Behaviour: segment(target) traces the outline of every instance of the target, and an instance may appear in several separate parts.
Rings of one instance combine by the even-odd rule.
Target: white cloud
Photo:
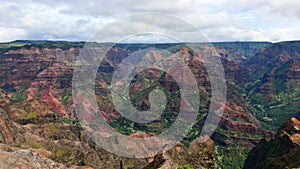
[[[13,28],[1,28],[0,26],[0,41],[4,42],[20,39],[22,39],[26,37],[26,33],[23,29]]]
[[[300,27],[296,28],[290,28],[274,29],[269,31],[269,35],[270,41],[279,41],[286,40],[284,41],[293,40],[299,40],[300,34]]]
[[[150,1],[140,0],[116,0],[86,1],[77,0],[69,1],[51,0],[53,1],[41,0],[33,0],[25,2],[20,0],[13,0],[0,3],[0,13],[2,17],[0,19],[0,41],[10,41],[16,39],[45,39],[86,40],[99,29],[118,18],[142,12],[162,12],[178,16],[191,23],[202,31],[211,39],[215,41],[234,40],[263,40],[278,41],[300,39],[299,31],[300,27],[300,1],[290,0],[279,1],[267,0],[241,0],[237,1],[233,0],[220,0],[216,1],[204,0],[200,1],[192,0],[154,0]],[[157,24],[162,27],[176,27],[179,31],[182,26],[175,20],[166,20],[162,16]],[[139,21],[136,21],[135,29],[142,29],[149,26],[155,30],[160,28],[151,25],[151,20],[146,16]],[[112,30],[121,33],[123,28]],[[129,25],[126,29],[131,29]]]
[[[117,16],[117,17],[126,15],[134,13],[147,12],[165,12],[175,14],[186,13],[190,13],[195,9],[194,6],[195,0],[163,0],[165,1],[157,0],[150,0],[152,1],[144,0],[115,0],[87,1],[89,2],[78,0],[73,0],[72,3],[66,3],[70,8],[65,10],[64,12],[71,13],[75,12],[86,15],[98,16],[101,15],[112,17],[113,16]]]
[[[213,13],[203,13],[203,11],[199,10],[200,11],[196,11],[192,14],[188,14],[185,18],[197,27],[197,28],[202,29],[212,28],[217,27],[229,25],[231,24],[231,20],[229,17],[228,12],[224,10]]]
[[[282,1],[276,0],[250,0],[252,1],[245,0],[241,0],[237,1],[227,0],[227,4],[231,7],[236,10],[249,9],[260,10],[258,11],[263,12],[267,15],[271,15],[291,18],[292,17],[300,18],[300,10],[299,12],[300,5],[300,1],[292,0],[286,0]]]
[[[210,29],[205,30],[204,33],[208,36],[211,41],[268,41],[269,39],[265,34],[265,32],[261,30],[257,29],[245,29],[232,26],[233,27],[221,27]]]

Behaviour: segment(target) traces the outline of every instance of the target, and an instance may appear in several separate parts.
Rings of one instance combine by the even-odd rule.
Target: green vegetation
[[[62,101],[65,105],[66,104],[70,97],[69,95],[65,95],[64,97],[63,95]]]
[[[269,83],[275,90],[274,92],[260,93],[262,92],[254,92],[259,86],[251,90],[247,98],[252,104],[256,110],[254,114],[262,123],[262,124],[265,129],[269,129],[274,131],[277,130],[280,125],[286,120],[294,116],[298,112],[300,108],[300,104],[298,104],[300,101],[300,88],[296,86],[298,85],[297,82],[293,82],[289,81],[285,82],[275,82],[276,80]],[[278,89],[278,92],[275,91],[277,87]]]
[[[63,143],[62,144],[62,145],[55,146],[52,151],[54,152],[56,158],[60,161],[66,164],[69,164],[78,165],[83,159],[78,158],[78,149],[76,149],[70,145]]]
[[[299,81],[293,81],[289,79],[291,65],[300,63],[293,61],[295,60],[275,62],[274,52],[267,52],[256,55],[262,48],[266,47],[271,43],[261,42],[254,43],[244,42],[236,42],[234,43],[213,43],[214,46],[220,49],[225,49],[228,53],[222,54],[222,57],[235,60],[245,67],[263,62],[263,64],[258,65],[259,69],[253,72],[251,81],[244,86],[228,79],[228,88],[230,92],[228,98],[232,102],[243,107],[244,110],[253,114],[262,124],[265,129],[276,130],[283,121],[291,117],[300,110],[300,94]],[[178,116],[177,107],[166,107],[166,109],[160,118],[150,123],[144,124],[136,123],[122,117],[113,119],[109,124],[122,134],[127,135],[140,131],[151,133],[159,134],[172,125]],[[218,145],[216,147],[217,163],[220,168],[242,168],[245,160],[250,149],[237,146],[233,140],[233,143],[226,147]],[[154,82],[146,76],[147,72],[132,80],[135,82],[140,82],[142,87],[134,92],[135,94],[130,96],[130,100],[135,107],[139,110],[143,110],[150,107],[148,97],[149,93],[155,88],[160,87],[166,82],[163,77],[164,72],[159,70],[157,81]],[[28,48],[34,47],[41,48],[58,48],[64,50],[68,50],[75,47],[81,48],[86,44],[83,42],[71,42],[59,41],[55,42],[45,41],[14,41],[16,42],[0,43],[0,55],[11,49],[16,49],[21,47]],[[199,115],[195,123],[190,126],[185,126],[189,132],[185,139],[181,142],[186,146],[193,140],[200,135],[202,124],[207,114],[210,100],[205,94],[209,93],[209,87],[205,86],[201,89],[207,93],[201,95]],[[187,44],[182,43],[180,44],[118,44],[114,47],[120,47],[122,52],[127,53],[144,49],[150,46],[159,49],[164,49],[173,53],[177,52],[186,47],[190,55],[194,55],[194,51],[191,50]],[[113,73],[98,72],[97,77],[105,82],[106,87],[96,85],[97,94],[101,95],[98,101],[99,105],[102,109],[111,111],[113,106],[111,97],[109,91],[111,87],[110,83]],[[68,89],[70,83],[61,74],[56,87],[60,89],[63,105],[70,105],[72,101],[71,96],[71,90]],[[226,130],[218,128],[216,131],[232,138],[249,139],[248,138],[259,140],[262,136]],[[63,147],[59,147],[53,151],[56,157],[66,162],[75,157],[73,149]],[[12,98],[22,102],[26,100],[24,92],[28,87],[24,87],[20,90],[15,90],[15,86],[7,84],[1,88],[13,93]],[[290,48],[284,47],[285,43],[277,44],[278,50],[289,51],[288,54],[292,57],[300,53],[300,49],[298,44],[290,42]],[[180,104],[175,100],[181,97],[178,90],[173,92],[164,91],[167,97],[167,106],[173,101],[178,105]],[[281,151],[272,150],[274,154],[268,154],[269,160],[281,164],[289,158],[288,154],[280,161],[273,155]],[[21,111],[27,119],[37,118],[37,112],[32,112],[27,109]],[[63,118],[61,122],[78,126],[81,126],[82,122],[68,118]],[[26,142],[30,147],[37,148],[42,148],[36,141],[26,137]],[[55,133],[61,133],[60,125],[53,124],[49,124],[50,130]],[[190,169],[194,167],[186,165],[177,167],[177,169]],[[239,121],[240,117],[229,117],[234,121]],[[298,165],[298,161],[290,164],[290,167]],[[242,100],[241,96],[249,102],[249,106]],[[285,134],[282,133],[277,136],[283,138]],[[298,155],[294,149],[291,155]],[[41,70],[49,65],[41,65]],[[192,99],[189,104],[196,104]],[[174,79],[167,81],[173,83]],[[42,85],[40,90],[45,90]],[[88,98],[89,93],[84,93]],[[203,149],[204,153],[209,150]],[[129,163],[127,165],[133,166],[133,164]],[[232,111],[237,111],[234,107]],[[263,61],[260,60],[265,57]]]
[[[184,166],[179,166],[175,168],[177,169],[195,169],[191,166],[187,165],[182,165]]]
[[[14,85],[10,85],[6,84],[1,88],[5,90],[5,91],[12,92],[16,92],[15,87],[14,89]]]
[[[59,48],[63,50],[69,50],[71,48],[75,48],[77,47],[82,48],[85,44],[85,42],[76,42],[60,41],[45,41],[44,43],[40,43],[26,46],[23,47],[29,47],[33,46],[39,48]]]
[[[62,102],[65,106],[66,105],[70,104],[71,92],[70,90],[69,92],[70,89],[63,88],[61,93],[62,97]]]
[[[12,96],[13,99],[19,101],[23,102],[24,100],[25,102],[25,98],[24,89],[20,89],[22,90],[17,90]]]
[[[53,132],[55,134],[60,133],[61,132],[60,125],[61,124],[55,123],[49,123],[49,125],[48,125],[52,133]]]
[[[239,147],[235,145],[231,145],[226,147],[220,146],[216,146],[216,153],[217,159],[216,159],[218,167],[222,168],[223,169],[238,169],[243,168],[243,165],[245,161],[250,150],[249,148],[245,148]]]
[[[194,57],[195,53],[187,44],[181,43],[183,44],[179,44],[169,47],[168,50],[169,51],[172,53],[175,53],[185,48],[189,49],[188,50],[188,52],[192,57],[193,55]]]
[[[285,122],[278,130],[275,138],[268,141],[264,139],[259,142],[250,152],[246,161],[245,160],[244,168],[261,168],[265,169],[270,168],[296,168],[300,166],[300,159],[299,161],[300,153],[300,147],[295,145],[290,141],[289,134],[293,133],[288,126],[287,126]]]
[[[129,135],[136,132],[136,130],[134,126],[134,122],[131,121],[125,118],[122,117],[120,118],[113,119],[115,120],[109,124],[114,128],[120,133],[124,135]],[[140,131],[144,129],[139,129]]]
[[[59,158],[60,157],[64,154],[65,154],[65,151],[62,149],[58,150],[55,154],[55,156]]]
[[[217,128],[217,132],[224,134],[224,135],[231,136],[239,138],[243,138],[245,139],[250,138],[258,140],[262,139],[262,136],[258,135],[251,134],[245,133],[244,133],[237,131],[224,130],[220,128]]]
[[[25,45],[26,45],[25,43],[14,41],[15,42],[0,43],[0,55],[1,55],[6,52],[13,49],[16,49]]]
[[[68,124],[73,124],[77,126],[81,126],[82,124],[82,122],[77,120],[73,120],[69,118],[64,118],[63,117],[62,122]]]
[[[29,113],[27,116],[28,119],[31,119],[36,117],[37,113],[35,112],[31,112],[33,113]]]
[[[75,48],[77,47],[82,48],[85,44],[85,42],[77,42],[59,41],[39,41],[21,40],[17,40],[17,41],[2,43],[0,43],[0,55],[10,50],[14,50],[22,47],[27,48],[33,47],[42,48],[59,48],[64,50],[68,50],[71,48]]]
[[[19,109],[21,108],[17,109],[19,111],[23,113],[24,115],[22,118],[21,116],[18,118],[23,119],[31,119],[36,118],[37,114],[37,112],[36,111],[32,112],[31,113],[23,109]]]
[[[31,148],[44,148],[44,147],[29,137],[25,137],[25,143]]]

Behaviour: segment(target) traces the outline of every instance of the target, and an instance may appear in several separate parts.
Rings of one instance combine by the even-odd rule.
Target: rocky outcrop
[[[30,169],[34,168],[37,169],[48,169],[53,168],[62,169],[66,169],[68,168],[64,165],[53,161],[47,158],[43,157],[29,149],[20,149],[12,147],[7,147],[9,146],[5,145],[0,144],[0,162],[1,166],[0,168],[8,168],[15,169],[19,168]]]
[[[181,166],[189,166],[195,168],[201,168],[214,169],[216,168],[216,164],[215,159],[216,159],[215,152],[215,147],[214,143],[210,138],[206,136],[207,137],[198,138],[193,141],[187,149],[184,148],[182,144],[179,143],[173,148],[172,149],[157,155],[153,158],[152,162],[151,162],[143,169],[162,168],[160,169],[169,168],[175,168]]]
[[[182,165],[189,165],[197,168],[200,166],[215,168],[215,158],[213,141],[207,137],[201,140],[192,142],[188,149],[185,149],[183,145],[179,143],[173,149],[166,151],[163,150],[163,162],[157,162],[158,158],[151,158],[137,159],[120,157],[110,153],[96,145],[85,133],[82,127],[74,124],[67,124],[63,123],[55,116],[43,116],[39,113],[29,116],[24,111],[18,110],[28,103],[25,102],[17,102],[11,99],[4,90],[0,90],[0,163],[0,167],[9,168],[83,168],[105,168],[109,169],[120,168],[120,162],[126,168],[143,168],[154,163],[162,163],[153,168],[157,168],[164,166],[163,168],[173,168]],[[135,138],[154,136],[144,133],[136,133],[129,136]],[[197,155],[194,159],[189,157],[190,154]],[[40,106],[43,107],[42,103]]]
[[[223,115],[219,123],[217,130],[213,133],[212,138],[219,144],[225,146],[232,144],[250,148],[254,146],[259,142],[261,138],[269,139],[275,137],[275,132],[268,130],[263,129],[259,121],[248,111],[251,106],[244,100],[237,95],[234,95],[234,93],[229,93],[227,97],[231,97],[231,100],[237,99],[233,102],[228,99],[226,102],[224,110]],[[238,106],[242,104],[244,106]]]
[[[270,140],[268,141],[264,139],[254,148],[251,151],[248,156],[244,166],[245,169],[263,168],[274,169],[296,168],[300,167],[300,122],[297,118],[292,118],[284,123],[282,127],[278,131],[276,135],[275,139]]]
[[[73,67],[76,56],[80,53],[80,48],[72,48],[65,50],[58,48],[40,48],[32,46],[28,46],[17,49],[8,51],[0,57],[0,86],[4,89],[11,92],[17,92],[19,96],[15,98],[21,101],[25,100],[29,101],[34,100],[38,100],[48,105],[56,113],[64,115],[69,114],[73,112],[67,112],[68,106],[61,103],[64,97],[63,93],[70,93],[71,83],[73,72]]]
[[[226,79],[233,82],[237,85],[243,87],[244,87],[245,84],[251,81],[252,78],[251,77],[249,73],[249,71],[241,66],[238,62],[234,60],[229,60],[221,57],[223,66],[224,66]]]
[[[188,148],[189,149],[183,150],[179,147],[174,147],[176,148],[172,149],[166,153],[166,157],[170,159],[176,164],[180,166],[181,165],[189,165],[195,168],[210,168],[208,169],[216,168],[216,164],[215,145],[213,141],[208,137],[206,136],[202,138],[198,138],[191,142],[191,143]]]

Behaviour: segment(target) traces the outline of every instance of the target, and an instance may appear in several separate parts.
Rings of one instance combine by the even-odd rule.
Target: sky
[[[86,41],[99,30],[123,17],[146,12],[158,12],[164,14],[170,14],[178,17],[192,24],[206,36],[211,41],[269,41],[273,42],[293,40],[300,40],[300,1],[296,0],[192,0],[94,0],[87,1],[77,0],[71,0],[67,1],[57,0],[0,0],[0,42],[6,42],[16,40],[56,40],[79,41]],[[143,24],[140,24],[139,29],[151,26],[151,21],[145,19]],[[162,22],[169,27],[176,27],[176,23],[169,21],[165,21],[162,16]]]

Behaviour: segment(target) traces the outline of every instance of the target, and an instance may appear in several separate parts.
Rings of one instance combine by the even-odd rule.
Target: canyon
[[[14,158],[22,157],[32,159],[32,163],[38,163],[42,166],[70,167],[115,168],[120,167],[120,160],[123,166],[129,168],[135,166],[139,168],[158,168],[163,166],[172,167],[188,165],[194,167],[215,168],[229,158],[232,150],[244,155],[232,157],[233,161],[239,161],[238,165],[230,164],[229,168],[233,166],[241,168],[248,152],[257,145],[261,145],[261,139],[269,140],[278,137],[275,132],[282,123],[296,115],[299,110],[300,89],[298,84],[300,79],[299,70],[300,42],[281,42],[277,43],[259,42],[227,42],[213,43],[216,53],[221,60],[223,65],[225,71],[227,91],[223,114],[216,130],[210,137],[205,136],[205,144],[199,144],[199,135],[209,109],[211,86],[207,71],[201,60],[189,47],[183,44],[116,44],[107,52],[97,71],[95,82],[96,100],[101,111],[99,115],[120,133],[134,137],[156,135],[168,128],[175,119],[180,108],[180,97],[179,86],[169,74],[156,69],[148,69],[137,74],[132,81],[130,87],[130,95],[133,105],[139,110],[146,110],[150,107],[148,94],[154,89],[159,87],[164,89],[170,104],[166,108],[164,114],[158,119],[148,124],[135,123],[124,118],[117,111],[113,103],[110,89],[112,76],[119,65],[132,53],[148,48],[152,60],[166,60],[176,56],[187,59],[186,63],[190,68],[196,79],[201,100],[197,120],[186,137],[178,146],[155,157],[146,159],[132,159],[117,156],[106,151],[97,146],[85,133],[80,119],[76,113],[75,97],[72,93],[72,80],[77,57],[84,46],[84,42],[15,41],[1,46],[0,66],[1,108],[1,151],[0,156]],[[163,57],[153,49],[161,49],[169,51],[173,54]],[[187,157],[191,154],[199,154],[194,160]],[[208,44],[196,44],[203,48],[208,48]],[[111,44],[100,44],[107,48]]]

